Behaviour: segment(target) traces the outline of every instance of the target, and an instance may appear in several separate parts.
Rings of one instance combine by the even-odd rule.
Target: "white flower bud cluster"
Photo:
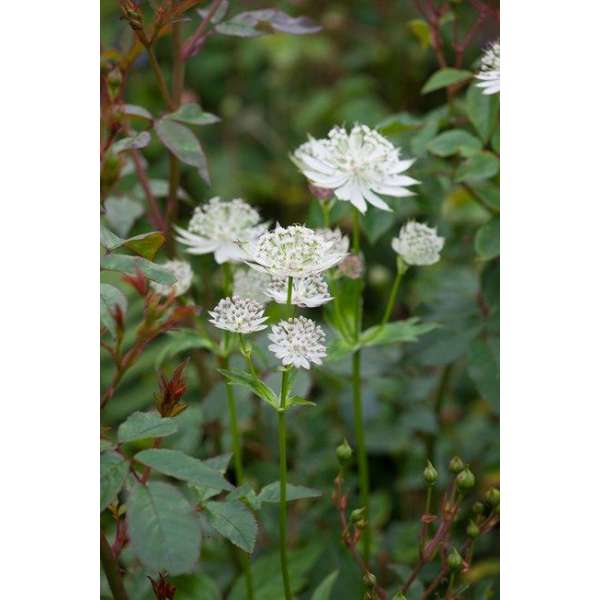
[[[431,265],[438,261],[444,244],[444,238],[437,235],[437,229],[428,227],[426,224],[410,221],[401,228],[398,236],[392,240],[392,247],[408,265],[422,266]]]
[[[176,297],[181,295],[187,292],[191,285],[193,274],[190,264],[186,262],[177,260],[164,262],[161,266],[173,274],[176,278],[176,282],[171,285],[167,285],[152,281],[150,285],[155,292],[163,296],[167,296],[173,292]]]
[[[310,369],[310,363],[322,364],[322,360],[326,355],[326,349],[324,343],[325,335],[321,327],[311,320],[302,316],[285,321],[281,321],[278,325],[271,326],[271,332],[268,336],[272,343],[268,347],[282,362],[284,366],[291,365],[298,368]]]
[[[259,331],[268,327],[263,323],[268,319],[264,315],[264,306],[253,300],[236,296],[221,299],[213,311],[208,311],[211,318],[209,321],[217,327],[224,330],[237,333],[247,334]]]

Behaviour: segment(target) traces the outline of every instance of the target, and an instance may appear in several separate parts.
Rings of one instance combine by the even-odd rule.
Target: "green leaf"
[[[112,451],[106,451],[101,453],[100,464],[100,486],[101,490],[100,507],[101,512],[113,501],[122,487],[126,480],[129,468],[129,463],[119,453]]]
[[[128,499],[127,506],[128,531],[134,553],[148,570],[156,572],[165,570],[172,576],[192,571],[196,564],[200,553],[201,533],[199,520],[193,508],[176,488],[163,482],[150,482],[146,486],[136,482]]]
[[[213,124],[220,121],[220,118],[210,113],[204,112],[198,104],[194,103],[185,103],[177,111],[167,114],[164,118],[183,123],[194,125],[206,125]]]
[[[155,124],[155,130],[159,138],[168,149],[181,161],[186,164],[196,167],[200,175],[205,182],[210,186],[210,179],[206,157],[198,140],[190,129],[168,118],[161,118]]]
[[[427,149],[432,153],[438,156],[446,157],[457,153],[465,157],[469,157],[481,151],[482,147],[482,142],[472,135],[465,131],[460,129],[454,129],[443,133],[439,135],[427,144]]]
[[[500,220],[498,217],[494,217],[479,229],[475,237],[475,250],[480,257],[486,260],[492,259],[499,255],[500,251]]]
[[[394,212],[390,212],[371,207],[370,207],[362,220],[362,227],[370,243],[375,244],[379,238],[395,224],[397,218]]]
[[[325,578],[317,588],[313,594],[310,600],[330,600],[332,590],[339,573],[339,571],[335,570]]]
[[[170,358],[181,352],[193,349],[203,349],[214,350],[215,345],[212,340],[204,336],[193,330],[187,329],[180,330],[168,333],[168,341],[157,355],[155,362],[155,368],[160,368],[165,361]]]
[[[143,148],[149,144],[151,140],[151,135],[148,131],[144,131],[134,136],[124,138],[114,143],[111,147],[111,151],[115,154],[128,150]]]
[[[245,500],[253,510],[258,511],[262,505],[262,501],[258,497],[252,487],[247,483],[245,483],[235,489],[227,495],[227,500]]]
[[[497,157],[490,152],[484,151],[472,156],[462,163],[457,170],[455,179],[457,182],[464,181],[478,181],[490,178],[498,174],[499,170],[499,161]]]
[[[497,413],[500,405],[500,372],[499,367],[498,354],[493,351],[491,346],[492,340],[488,341],[478,339],[471,346],[468,355],[468,364],[467,371],[470,377],[475,384],[482,397],[488,401]],[[499,341],[495,337],[495,343],[498,347]]]
[[[127,274],[134,275],[139,268],[148,278],[159,283],[167,285],[172,285],[176,282],[176,278],[171,272],[164,268],[143,258],[117,254],[110,254],[102,257],[100,263],[101,269],[121,272]]]
[[[204,504],[208,521],[218,532],[247,553],[252,553],[255,545],[257,530],[257,525],[253,515],[246,507],[243,503],[238,500],[230,500],[232,501],[218,502],[209,501]]]
[[[244,371],[238,370],[233,370],[217,369],[226,379],[230,384],[242,386],[250,390],[260,397],[276,410],[279,410],[279,399],[277,395],[272,389],[259,379],[253,375]]]
[[[360,348],[360,344],[354,344],[341,337],[337,337],[327,346],[327,356],[326,360],[329,362],[334,362],[340,360],[349,354]]]
[[[173,418],[163,417],[157,412],[135,412],[128,417],[126,421],[119,426],[117,435],[119,443],[125,443],[137,440],[152,438],[158,438],[165,437],[174,433],[178,430],[176,422]]]
[[[292,17],[281,11],[273,9],[258,9],[237,14],[232,19],[218,24],[215,28],[220,34],[244,37],[254,37],[266,34],[281,32],[298,35],[314,33],[320,31],[321,27],[306,17]]]
[[[316,403],[309,401],[302,397],[297,395],[288,398],[286,404],[286,408],[294,406],[316,406]]]
[[[104,325],[114,338],[116,338],[116,326],[113,314],[115,307],[119,305],[124,315],[127,310],[127,300],[124,294],[117,288],[109,284],[100,283],[100,315],[101,323]]]
[[[123,239],[111,232],[108,228],[101,224],[100,227],[100,240],[101,244],[106,250],[111,251],[120,247],[123,243]]]
[[[171,477],[189,482],[193,484],[221,491],[234,489],[233,487],[217,470],[210,467],[200,460],[187,455],[182,452],[176,450],[151,448],[140,452],[135,455],[135,460],[142,464]]]
[[[126,237],[136,220],[144,214],[144,207],[139,203],[126,197],[109,197],[104,201],[105,215],[106,219],[111,228],[122,238]]]
[[[445,68],[436,72],[430,77],[421,90],[421,94],[425,94],[469,79],[474,75],[469,71],[450,68]]]
[[[372,327],[366,330],[361,336],[361,347],[367,347],[394,343],[403,342],[416,342],[420,336],[433,330],[439,326],[435,323],[421,323],[417,316],[410,319],[388,323],[382,328],[378,325]]]
[[[499,104],[497,95],[486,95],[481,93],[481,89],[472,84],[466,94],[466,111],[469,119],[483,142],[487,143],[494,128],[497,122]]]
[[[128,116],[137,117],[142,118],[148,120],[152,120],[152,115],[145,107],[129,104],[124,104],[119,107],[119,112]]]
[[[149,260],[153,260],[158,250],[165,243],[165,238],[162,232],[154,231],[135,236],[124,240],[123,245],[129,250]]]
[[[407,23],[410,30],[420,42],[421,48],[425,49],[429,47],[431,43],[431,34],[429,26],[425,20],[421,19],[413,19]]]
[[[402,112],[388,117],[376,125],[377,130],[383,135],[387,136],[394,135],[407,131],[414,131],[419,129],[423,124],[422,120],[406,112]]]
[[[115,448],[116,444],[110,440],[105,439],[101,439],[100,442],[100,452],[103,452],[107,450],[111,450]]]
[[[152,194],[156,197],[167,197],[169,193],[169,183],[167,180],[159,179],[150,179],[148,183]],[[130,192],[132,196],[141,202],[145,202],[146,196],[143,188],[140,184],[136,184]],[[189,196],[185,190],[182,187],[178,188],[177,197],[182,200],[189,200]]]
[[[321,496],[322,492],[318,490],[302,486],[293,485],[288,483],[286,486],[286,502],[308,498],[316,498]],[[261,502],[272,503],[276,503],[280,501],[280,481],[275,481],[263,487],[258,496],[258,498]]]

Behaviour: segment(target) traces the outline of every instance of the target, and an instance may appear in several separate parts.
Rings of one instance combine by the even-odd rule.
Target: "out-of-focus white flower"
[[[338,269],[341,274],[353,280],[360,279],[363,275],[365,268],[363,254],[349,254],[339,265]]]
[[[173,291],[176,297],[181,295],[188,291],[192,281],[193,273],[190,264],[184,261],[173,260],[163,263],[161,266],[171,272],[176,278],[176,282],[171,285],[166,285],[151,281],[150,285],[155,292],[163,296],[167,296]]]
[[[291,303],[297,306],[304,307],[316,307],[325,304],[334,298],[330,296],[328,286],[321,274],[313,274],[303,278],[293,278],[292,293]],[[287,302],[288,280],[283,278],[273,278],[265,293],[276,302],[283,305]]]
[[[263,323],[268,319],[264,315],[264,306],[253,300],[237,296],[222,298],[217,305],[209,314],[212,318],[208,321],[221,329],[233,332],[245,334],[256,332],[264,329],[268,326]]]
[[[345,253],[334,249],[335,242],[326,240],[311,229],[299,225],[295,225],[284,228],[277,225],[275,230],[267,232],[245,248],[249,256],[247,263],[251,268],[267,273],[273,277],[281,278],[294,277],[305,277],[309,275],[322,272],[334,266],[344,258]]]
[[[178,234],[177,241],[187,246],[187,252],[194,254],[201,254],[214,253],[215,261],[220,264],[227,262],[243,262],[247,257],[240,243],[248,243],[260,236],[267,229],[267,224],[260,222],[260,216],[257,211],[241,199],[234,199],[230,201],[223,201],[218,197],[214,197],[207,203],[196,208],[188,226],[188,231],[179,227],[174,227]]]
[[[380,209],[392,210],[377,194],[399,197],[409,196],[414,194],[406,187],[420,182],[403,174],[413,163],[413,159],[401,160],[400,150],[376,131],[364,125],[355,124],[349,135],[345,128],[337,127],[333,128],[325,139],[315,139],[309,136],[309,141],[298,148],[291,157],[293,161],[311,183],[322,188],[333,189],[337,198],[344,201],[349,201],[362,213],[366,212],[367,202]]]
[[[410,221],[401,228],[398,237],[392,240],[392,247],[408,265],[424,266],[436,263],[440,257],[440,253],[444,244],[444,238],[437,235],[437,229],[428,227],[426,224]]]
[[[244,298],[248,298],[260,303],[264,304],[268,302],[270,298],[264,293],[271,282],[271,277],[264,273],[248,268],[240,268],[234,273],[233,291],[234,295]]]
[[[500,92],[500,44],[497,40],[487,48],[481,59],[481,67],[480,71],[475,77],[481,81],[475,85],[483,89],[482,93],[486,95],[496,94]]]
[[[347,254],[349,249],[350,243],[349,238],[343,234],[339,228],[334,229],[324,228],[317,228],[315,231],[317,235],[321,236],[326,242],[333,242],[332,248],[334,252],[339,253]]]
[[[324,343],[325,335],[321,327],[311,320],[302,316],[284,321],[271,327],[272,332],[268,337],[273,343],[269,345],[269,349],[281,360],[284,366],[292,365],[298,368],[310,369],[310,363],[322,364],[322,358],[326,356],[326,349]]]

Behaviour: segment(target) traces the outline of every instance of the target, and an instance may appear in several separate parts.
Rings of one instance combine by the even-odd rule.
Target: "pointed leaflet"
[[[166,115],[165,118],[179,122],[194,125],[207,125],[216,123],[220,121],[220,118],[210,113],[204,112],[198,104],[194,103],[186,103],[174,112]]]
[[[474,75],[469,71],[450,68],[445,68],[436,72],[430,77],[421,90],[421,94],[425,94],[469,79]]]
[[[121,237],[126,237],[136,220],[144,214],[144,209],[141,204],[127,197],[119,197],[111,196],[106,199],[104,203],[105,213],[106,220],[112,229]]]
[[[172,285],[176,282],[176,278],[171,272],[164,268],[143,258],[119,254],[110,254],[102,257],[100,265],[101,269],[121,272],[131,275],[135,275],[137,270],[139,270],[150,279],[159,283],[167,285]]]
[[[250,510],[248,510],[244,504],[238,500],[230,500],[223,502],[206,502],[204,506],[209,523],[222,535],[246,552],[252,553],[255,544],[257,531],[257,524]]]
[[[119,453],[112,451],[106,451],[101,454],[100,476],[101,478],[100,485],[101,489],[100,510],[102,511],[114,500],[124,483],[129,469],[129,464]]]
[[[101,283],[100,288],[100,314],[101,322],[108,330],[115,339],[116,335],[116,327],[113,315],[115,307],[119,306],[124,315],[127,309],[127,300],[123,293],[117,288],[109,284]]]
[[[266,401],[270,405],[277,410],[279,409],[279,398],[272,389],[256,377],[249,373],[239,370],[232,370],[218,369],[219,372],[227,379],[228,383],[241,386],[251,390],[257,395]]]
[[[151,134],[147,131],[143,131],[137,135],[124,138],[114,143],[111,147],[111,151],[115,154],[128,150],[142,148],[148,145],[151,140]]]
[[[135,412],[128,417],[126,421],[119,426],[118,433],[118,439],[120,443],[125,443],[137,440],[151,438],[164,437],[172,434],[176,432],[178,428],[174,419],[170,418],[164,418],[156,412]]]
[[[290,501],[308,498],[314,498],[322,496],[322,492],[318,490],[302,486],[293,485],[288,483],[286,486],[286,501]],[[258,496],[258,498],[261,502],[276,503],[280,501],[280,481],[276,481],[269,484],[262,489]]]
[[[327,576],[321,583],[315,591],[312,596],[311,600],[330,600],[333,587],[340,571],[336,570]]]

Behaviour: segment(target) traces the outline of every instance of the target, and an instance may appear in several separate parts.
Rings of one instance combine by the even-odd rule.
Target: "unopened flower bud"
[[[453,547],[451,551],[448,556],[448,567],[452,570],[458,570],[462,565],[463,560],[461,556],[456,547]]]
[[[377,583],[376,577],[373,573],[367,572],[363,577],[363,582],[366,587],[371,588],[375,587]]]
[[[498,506],[500,502],[500,491],[496,488],[490,488],[486,494],[485,498],[487,503],[494,507]]]
[[[336,449],[336,453],[340,466],[344,466],[348,464],[352,457],[352,450],[346,439],[344,439],[343,443],[339,445]]]
[[[423,473],[424,478],[428,486],[435,484],[438,478],[438,472],[429,460],[425,469]]]
[[[400,592],[397,592],[392,598],[392,600],[407,600],[406,596]]]
[[[456,478],[456,483],[459,490],[463,491],[467,491],[471,489],[475,486],[476,479],[474,475],[468,466],[458,474]]]
[[[309,189],[312,195],[316,198],[321,201],[326,201],[330,199],[333,195],[333,189],[323,188],[313,184],[309,184]]]
[[[458,456],[454,456],[450,461],[449,466],[450,471],[454,474],[457,474],[461,472],[464,468],[464,464],[462,460]]]
[[[338,267],[340,273],[349,278],[354,280],[359,279],[363,276],[364,270],[364,261],[361,255],[354,254],[350,254],[342,260]]]
[[[366,507],[362,507],[352,511],[351,516],[351,522],[355,524],[358,524],[365,521]]]
[[[107,78],[107,82],[109,93],[112,99],[116,98],[119,92],[121,86],[122,80],[122,75],[121,71],[118,67],[114,67],[108,74]]]
[[[470,520],[466,530],[468,536],[474,539],[479,536],[480,532],[480,530],[476,523],[472,520]]]
[[[478,501],[479,502],[475,502],[472,508],[473,513],[477,515],[482,514],[484,511],[484,507],[483,503]]]

